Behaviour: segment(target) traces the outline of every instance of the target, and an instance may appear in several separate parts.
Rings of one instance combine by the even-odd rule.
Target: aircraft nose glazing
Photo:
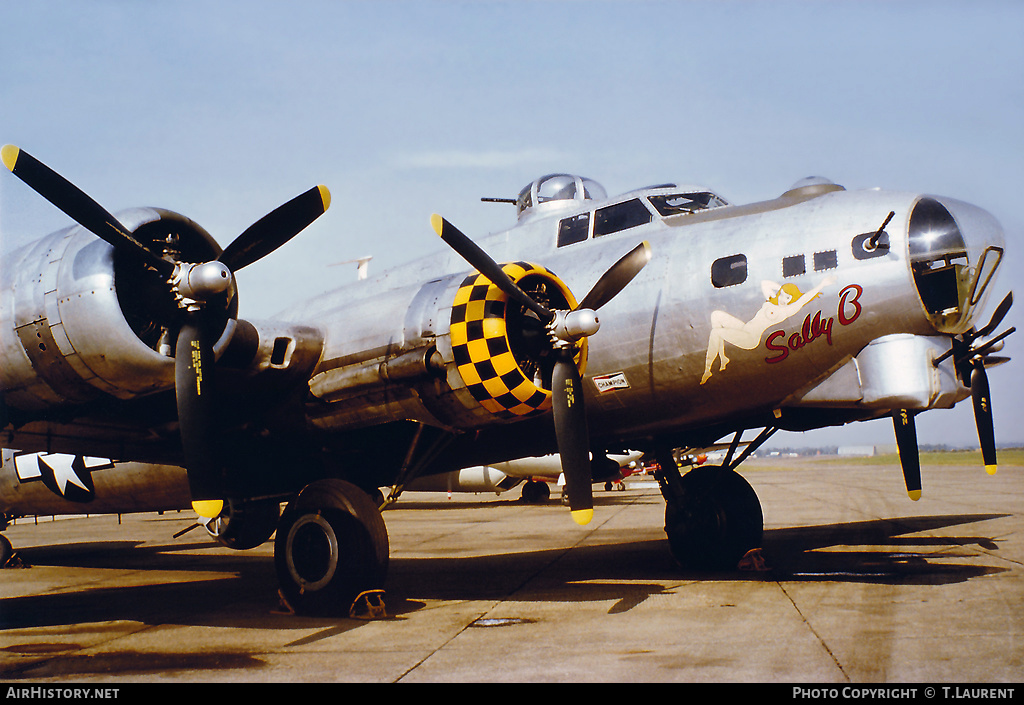
[[[994,216],[979,207],[953,199],[924,197],[914,205],[910,218],[908,234],[908,252],[915,283],[930,320],[937,330],[946,333],[959,333],[969,328],[976,312],[981,311],[991,290],[990,286],[1003,255],[1005,241],[1002,228]]]

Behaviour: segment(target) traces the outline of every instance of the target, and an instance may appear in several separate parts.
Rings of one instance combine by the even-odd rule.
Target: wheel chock
[[[278,589],[278,593],[279,603],[277,609],[271,610],[271,613],[294,616],[298,613],[287,600],[282,590]]]
[[[756,548],[748,551],[740,560],[738,564],[738,569],[743,571],[764,572],[771,570],[767,565],[763,555],[762,549]]]
[[[349,610],[349,618],[366,620],[383,619],[387,617],[383,596],[385,591],[381,589],[375,589],[361,592],[353,602]]]

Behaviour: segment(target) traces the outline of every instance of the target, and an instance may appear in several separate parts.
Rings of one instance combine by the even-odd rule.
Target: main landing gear
[[[323,479],[306,486],[287,506],[281,517],[275,541],[275,563],[282,599],[294,612],[309,614],[349,614],[361,594],[382,592],[389,562],[389,546],[386,528],[378,508],[367,494],[354,485],[339,479]]]
[[[737,460],[732,459],[742,433],[737,433],[722,466],[699,466],[682,475],[671,450],[663,450],[658,453],[660,469],[656,475],[666,502],[665,529],[673,556],[686,569],[719,571],[736,569],[746,554],[761,547],[763,531],[763,515],[757,495],[747,481],[734,469],[775,432],[776,428],[767,428],[747,447]]]
[[[448,432],[432,429],[423,424],[418,424],[410,439],[408,449],[387,499],[377,490],[374,497],[351,483],[337,478],[320,479],[306,486],[289,503],[280,518],[275,539],[275,563],[282,599],[291,610],[299,613],[355,615],[364,609],[374,617],[384,615],[384,608],[381,600],[389,562],[389,544],[387,531],[381,512],[385,506],[396,501],[405,484],[420,474],[456,436]]]

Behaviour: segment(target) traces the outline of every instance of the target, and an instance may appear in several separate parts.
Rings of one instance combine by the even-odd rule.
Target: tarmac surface
[[[674,564],[663,531],[664,502],[650,477],[633,479],[624,492],[596,490],[595,519],[578,528],[556,500],[540,507],[520,503],[518,488],[501,496],[409,493],[384,514],[392,546],[385,619],[309,618],[282,613],[276,594],[272,543],[240,553],[213,544],[202,529],[171,538],[193,522],[189,514],[106,516],[17,524],[5,531],[26,567],[0,571],[0,679],[6,683],[325,682],[502,682],[1015,683],[1024,672],[1024,467],[1007,467],[991,478],[979,467],[924,467],[924,498],[910,502],[896,466],[826,466],[797,461],[789,467],[743,470],[761,499],[765,517],[764,570],[694,575]]]

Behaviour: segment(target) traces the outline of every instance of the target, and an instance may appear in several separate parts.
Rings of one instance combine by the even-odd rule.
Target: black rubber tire
[[[386,528],[380,512],[368,495],[356,486],[342,480],[324,479],[310,484],[293,499],[282,514],[275,541],[275,565],[282,594],[291,608],[301,614],[346,615],[355,598],[366,590],[383,590],[389,561],[389,548]]]
[[[545,482],[531,480],[524,483],[521,493],[522,500],[529,504],[540,504],[545,503],[549,500],[550,494],[550,489]]]
[[[692,470],[682,476],[682,497],[666,504],[665,527],[672,553],[681,566],[687,569],[723,571],[736,569],[738,562],[749,550],[760,547],[763,535],[763,516],[760,503],[753,489],[745,479],[734,471],[715,466],[703,466]]]
[[[224,546],[236,550],[247,550],[262,545],[272,536],[277,527],[280,516],[279,502],[274,501],[263,501],[259,502],[250,502],[230,507],[227,512],[211,521],[205,528],[210,536]]]
[[[0,535],[0,568],[4,568],[14,554],[13,546],[6,536]]]

